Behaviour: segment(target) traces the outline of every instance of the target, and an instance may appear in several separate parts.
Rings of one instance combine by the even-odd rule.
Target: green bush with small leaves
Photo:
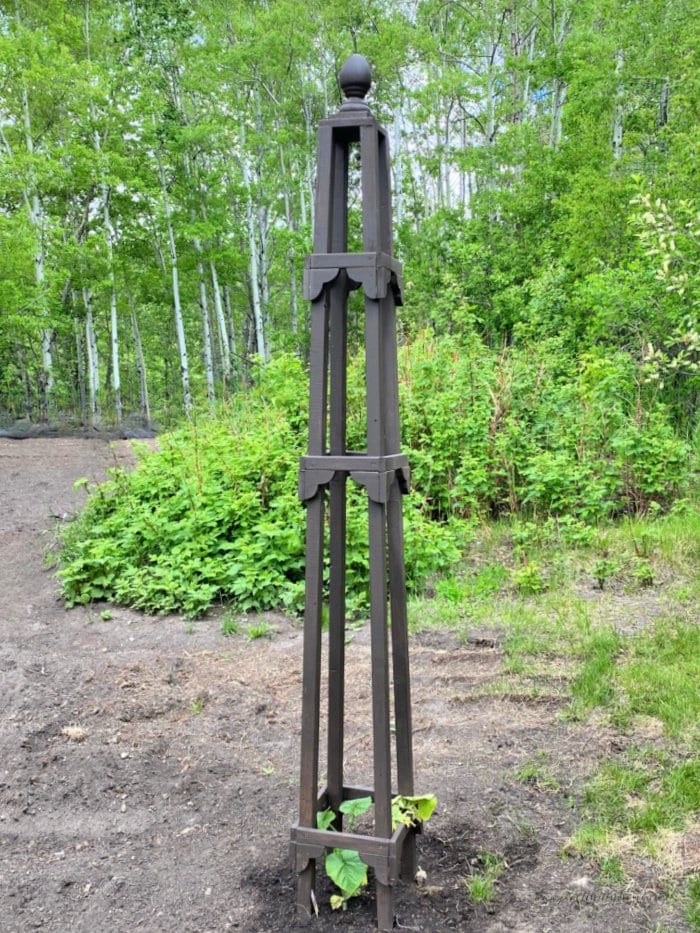
[[[695,465],[689,444],[676,434],[658,398],[643,389],[634,359],[620,352],[607,357],[590,353],[576,363],[553,337],[537,347],[490,349],[476,334],[460,339],[423,332],[400,348],[399,364],[402,437],[411,462],[413,492],[404,500],[407,583],[413,593],[454,566],[477,518],[510,514],[525,522],[514,531],[525,539],[544,534],[587,544],[592,524],[609,517],[668,509],[691,482]],[[298,462],[306,446],[308,380],[297,357],[282,354],[254,371],[253,387],[220,417],[198,420],[160,438],[157,452],[142,450],[135,470],[112,469],[110,481],[91,490],[84,512],[64,529],[59,575],[67,605],[104,599],[153,612],[181,612],[195,618],[217,601],[227,601],[242,612],[281,606],[293,612],[302,607],[304,584],[304,510],[297,497]],[[349,483],[347,517],[347,593],[349,613],[364,613],[368,600],[366,491]],[[348,382],[348,448],[364,448],[365,420],[363,354],[351,358]],[[523,593],[541,592],[546,583],[527,565],[514,582]]]
[[[92,489],[83,512],[63,529],[59,577],[68,606],[103,599],[155,613],[181,612],[196,618],[218,601],[226,601],[242,612],[281,607],[297,612],[303,605],[305,549],[305,511],[297,496],[298,459],[304,450],[307,386],[301,364],[292,357],[281,357],[257,372],[255,388],[224,418],[202,420],[160,437],[158,451],[141,449],[135,470],[112,469],[109,481]],[[430,521],[420,494],[414,493],[405,498],[407,583],[410,590],[419,590],[427,578],[453,565],[459,554],[460,523],[440,524]],[[368,604],[368,561],[366,495],[349,483],[347,553],[347,595],[350,612],[362,612]]]
[[[452,335],[439,337],[424,331],[400,349],[400,364],[403,437],[410,452],[415,482],[436,518],[452,515],[490,517],[506,514],[559,522],[564,535],[583,538],[581,527],[607,518],[669,509],[694,477],[694,459],[691,444],[673,430],[671,415],[660,401],[656,387],[644,383],[644,364],[627,352],[589,352],[576,360],[555,337],[531,346],[510,347],[496,352],[473,334],[458,340]]]

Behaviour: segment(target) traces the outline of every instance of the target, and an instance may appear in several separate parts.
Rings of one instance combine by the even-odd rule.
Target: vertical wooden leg
[[[309,918],[312,914],[312,894],[315,884],[315,861],[313,858],[304,870],[297,875],[297,888],[296,909],[299,919]]]
[[[330,482],[330,560],[328,666],[328,795],[330,808],[337,813],[343,798],[344,712],[345,624],[345,583],[346,475],[340,474]],[[338,814],[336,829],[342,829],[342,814]]]
[[[377,880],[376,887],[377,928],[380,933],[393,930],[394,922],[394,899],[392,886],[383,884]]]
[[[415,880],[417,869],[416,836],[412,830],[404,841],[401,854],[400,873],[401,880],[411,882]]]
[[[338,811],[343,798],[345,625],[346,545],[346,494],[347,474],[339,471],[330,482],[330,550],[328,666],[328,786],[329,805],[336,813],[335,829],[342,830],[342,815]],[[347,384],[347,281],[345,273],[341,272],[330,293],[329,310],[329,341],[330,375],[329,426],[331,454],[340,455],[345,453],[347,410],[346,406]],[[334,218],[332,226],[335,233],[342,233],[345,226],[345,204],[346,194],[344,185],[338,185],[334,202]],[[335,149],[336,167],[340,178],[347,174],[345,165],[347,154],[342,146]]]
[[[397,787],[399,794],[410,796],[414,794],[413,771],[412,724],[410,685],[408,630],[406,604],[406,590],[403,539],[402,501],[398,481],[394,480],[387,508],[388,528],[388,544],[391,610],[392,651],[397,758]],[[415,836],[412,832],[403,844],[401,864],[401,877],[410,881],[414,878],[416,870],[416,849]]]
[[[369,518],[370,566],[370,605],[374,755],[375,825],[376,836],[389,839],[392,835],[391,816],[391,766],[389,658],[387,623],[387,613],[386,514],[384,505],[368,499]],[[391,885],[386,885],[376,881],[377,920],[379,931],[391,930],[393,926],[393,890]]]
[[[385,512],[384,505],[368,499],[369,514],[370,564],[370,607],[374,759],[375,822],[376,834],[384,838],[391,838],[391,756],[389,690],[389,664],[387,622],[387,588],[385,542]]]
[[[302,710],[302,725],[299,814],[299,825],[315,828],[318,788],[319,718],[321,669],[321,624],[323,549],[323,531],[325,506],[323,489],[319,489],[307,507],[307,552],[303,663]],[[309,915],[311,911],[311,892],[313,888],[315,875],[315,860],[310,860],[309,865],[298,875],[297,888],[297,909],[300,914]]]

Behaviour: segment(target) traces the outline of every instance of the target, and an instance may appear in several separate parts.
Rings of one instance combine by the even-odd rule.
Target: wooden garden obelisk
[[[297,878],[297,909],[300,914],[311,913],[316,863],[328,847],[355,850],[375,874],[378,929],[391,930],[394,921],[393,886],[397,878],[415,876],[415,829],[392,826],[392,794],[413,795],[413,759],[403,540],[402,494],[408,491],[409,473],[407,457],[400,452],[397,361],[396,306],[401,304],[401,265],[393,258],[389,152],[387,136],[363,100],[372,84],[369,66],[362,56],[354,54],[344,64],[339,79],[346,98],[338,113],[322,121],[319,128],[314,253],[307,257],[304,284],[306,298],[311,301],[310,395],[308,456],[301,459],[299,489],[307,510],[306,575],[303,664],[302,734],[299,819],[292,829],[292,852]],[[344,724],[346,488],[348,477],[366,489],[369,531],[373,768],[371,787],[349,787],[343,782]],[[360,287],[364,290],[367,430],[366,452],[351,452],[346,449],[347,304],[349,291]],[[319,736],[321,684],[324,530],[326,507],[329,511],[330,578],[328,600],[328,633],[327,785],[319,789]],[[317,810],[330,808],[337,812],[342,801],[368,795],[374,799],[374,835],[348,833],[316,828]],[[348,252],[348,165],[350,145],[360,143],[363,252]],[[393,709],[396,739],[396,782],[392,781],[390,670],[393,677]]]

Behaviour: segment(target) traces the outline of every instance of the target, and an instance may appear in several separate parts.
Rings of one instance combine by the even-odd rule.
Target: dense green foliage
[[[411,452],[415,480],[436,515],[525,513],[535,517],[567,515],[589,521],[625,513],[634,514],[669,505],[691,475],[692,461],[690,446],[674,434],[670,414],[654,382],[647,386],[642,370],[627,353],[589,352],[576,363],[562,350],[561,339],[553,337],[536,347],[506,348],[496,354],[476,337],[464,342],[423,334],[401,352],[403,435]]]
[[[59,575],[68,604],[107,599],[154,612],[180,611],[194,617],[222,598],[244,611],[282,606],[297,611],[303,602],[304,548],[304,511],[297,497],[298,462],[303,449],[307,385],[298,360],[283,357],[259,371],[255,388],[240,407],[220,420],[204,419],[161,438],[158,452],[143,451],[135,471],[112,470],[112,480],[95,488],[79,518],[65,528]],[[458,522],[442,526],[428,519],[419,493],[408,497],[406,534],[408,588],[420,589],[428,577],[457,560],[461,530]],[[361,492],[351,489],[348,506],[347,593],[350,612],[363,610],[368,598],[366,506]]]
[[[491,352],[476,337],[455,352],[453,339],[423,334],[400,351],[400,395],[405,437],[413,467],[414,491],[407,501],[406,545],[409,586],[414,591],[455,564],[470,519],[505,513],[588,521],[667,508],[692,476],[689,446],[674,435],[655,390],[642,392],[627,359],[592,360],[579,373],[563,368],[556,344],[532,360],[528,351]],[[82,515],[66,528],[60,576],[69,603],[104,598],[159,612],[179,610],[195,616],[221,598],[244,610],[300,605],[303,594],[303,511],[296,494],[298,459],[305,447],[307,379],[297,358],[282,355],[255,371],[253,388],[217,420],[205,417],[161,438],[159,451],[143,453],[135,472],[114,471],[110,483],[95,488]],[[349,485],[347,588],[352,611],[363,609],[367,599],[366,508],[362,491]],[[363,367],[350,367],[350,449],[363,446]],[[527,566],[520,573],[520,587],[532,589],[540,578]]]
[[[629,368],[658,389],[654,405],[644,390],[642,422],[690,439],[696,431],[700,393],[698,162],[700,79],[698,20],[690,0],[573,0],[362,2],[97,0],[72,5],[55,0],[18,0],[0,12],[0,418],[70,416],[95,423],[133,414],[171,424],[201,401],[226,398],[247,380],[253,358],[291,349],[303,359],[307,349],[307,310],[300,298],[303,254],[311,248],[315,124],[339,103],[336,69],[355,46],[370,58],[375,74],[371,105],[387,125],[392,145],[397,249],[405,264],[407,301],[401,322],[406,339],[429,328],[461,352],[474,336],[498,354],[505,345],[504,377],[536,391],[541,348],[548,362],[545,378],[574,404],[587,382],[599,387],[604,368],[625,382],[627,411],[631,405]],[[586,456],[558,491],[552,474],[570,466],[572,435],[552,441],[545,461],[532,466],[543,480],[542,500],[572,498],[572,489],[596,485],[601,503],[638,494],[612,489]],[[617,410],[610,426],[620,458],[631,455],[640,438],[622,434]],[[495,502],[521,494],[506,472],[487,493]],[[482,419],[498,420],[498,406],[481,397]],[[652,488],[638,491],[648,500],[664,494]]]

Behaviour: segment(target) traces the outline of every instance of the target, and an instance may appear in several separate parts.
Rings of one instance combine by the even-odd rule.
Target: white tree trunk
[[[242,150],[242,164],[244,184],[247,192],[246,205],[246,214],[249,249],[249,272],[251,297],[255,328],[257,353],[266,361],[268,360],[266,345],[262,306],[260,293],[258,251],[252,195],[252,184],[246,153]]]
[[[536,38],[537,36],[537,26],[532,26],[527,40],[526,51],[528,66],[525,79],[523,83],[521,104],[523,120],[526,120],[530,115],[532,109],[530,97],[531,83],[531,68],[534,58]]]
[[[562,117],[564,105],[566,99],[568,87],[565,81],[558,76],[554,79],[552,91],[552,102],[550,132],[550,146],[555,149],[560,145],[562,134]],[[557,20],[554,4],[552,2],[551,13],[551,32],[555,47],[560,53],[571,27],[574,7],[564,8]]]
[[[311,231],[311,243],[314,239],[315,213],[313,206],[315,202],[315,176],[313,171],[311,157],[307,155],[306,166],[306,186],[308,191],[310,211]]]
[[[402,106],[400,103],[396,111],[394,123],[393,155],[394,181],[394,196],[396,211],[396,220],[398,224],[402,223],[404,210],[403,209],[403,116]]]
[[[288,253],[290,280],[290,307],[292,331],[297,339],[299,334],[298,303],[297,289],[296,268],[294,245],[291,245]]]
[[[270,303],[269,274],[269,265],[270,261],[268,247],[268,220],[266,207],[260,206],[257,211],[258,219],[259,263],[260,285],[261,311],[263,322],[263,330],[265,345],[264,359],[268,360],[270,356],[269,341],[269,330],[267,326],[267,319]]]
[[[37,193],[35,189],[31,195],[31,200],[25,195],[25,199],[29,209],[30,219],[35,232],[36,246],[34,263],[36,283],[42,318],[48,315],[45,280],[45,223],[43,209]],[[54,386],[52,347],[53,334],[51,328],[43,327],[40,332],[42,367],[40,390],[42,418],[48,417],[48,409]],[[31,156],[34,152],[27,89],[23,86],[22,97],[26,149]]]
[[[103,212],[109,271],[110,322],[111,380],[116,421],[119,426],[122,422],[122,410],[121,389],[117,300],[113,261],[112,229],[109,211],[109,190],[106,184],[102,184]]]
[[[129,294],[131,324],[134,343],[136,370],[139,389],[139,412],[142,423],[146,426],[150,423],[150,410],[147,379],[147,375],[143,350],[133,296]]]
[[[198,263],[200,300],[203,328],[206,336],[204,354],[208,396],[210,403],[214,401],[214,372],[212,346],[212,338],[207,295],[206,279],[204,271],[203,250],[199,238],[194,238],[195,250],[200,258]],[[228,382],[231,367],[226,324],[223,312],[219,283],[214,261],[210,259],[208,264],[211,277],[219,352],[224,383]],[[190,158],[186,156],[185,161],[186,174],[191,184],[200,189],[196,167]],[[201,217],[207,219],[206,203],[202,194],[200,205]],[[196,221],[195,208],[191,208],[191,221]]]
[[[444,190],[444,206],[448,209],[452,207],[451,188],[451,159],[450,155],[451,141],[451,120],[452,116],[453,102],[451,101],[447,107],[444,122],[444,139],[443,148],[442,167]]]
[[[98,351],[94,323],[92,305],[92,295],[89,288],[83,287],[82,293],[86,316],[85,322],[86,338],[86,346],[88,365],[88,383],[89,419],[92,427],[97,427],[101,420],[101,409],[99,395],[99,366]]]
[[[270,304],[269,269],[270,261],[268,247],[269,215],[268,207],[262,198],[258,196],[257,218],[259,250],[259,262],[261,309],[265,344],[263,358],[268,361],[270,355],[269,340],[269,330],[267,326],[267,321]],[[254,93],[256,108],[256,121],[259,139],[263,139],[263,122],[259,91],[256,86]],[[264,150],[261,142],[258,142],[258,159],[256,165],[256,178],[259,184],[261,180],[261,167],[264,155]]]
[[[199,281],[200,308],[202,322],[203,344],[203,355],[208,401],[211,407],[215,402],[215,388],[211,333],[205,275],[203,262],[200,257],[197,266]],[[194,243],[196,252],[201,256],[201,244],[196,237]]]
[[[301,223],[304,228],[306,228],[308,220],[307,214],[306,191],[307,184],[304,177],[304,173],[300,173],[299,189],[300,197],[300,213]]]
[[[462,209],[466,216],[468,204],[467,195],[468,189],[467,178],[467,174],[462,167],[460,171],[460,200]],[[467,145],[467,126],[465,118],[461,123],[460,142],[462,152],[466,151]]]
[[[116,421],[119,426],[122,422],[122,413],[121,384],[119,362],[119,346],[118,323],[116,293],[115,287],[110,286],[110,336],[112,367],[112,384]]]
[[[621,80],[624,63],[624,52],[618,49],[615,54],[615,73],[617,82],[614,108],[612,137],[613,155],[614,159],[618,160],[622,157],[623,149],[623,110],[624,88]]]
[[[237,354],[237,349],[234,320],[231,300],[230,289],[226,284],[223,289],[224,304],[225,308],[229,339],[229,348],[232,361],[235,361]]]
[[[169,247],[170,258],[173,305],[180,364],[180,372],[183,395],[183,402],[185,413],[189,418],[192,408],[189,366],[180,295],[178,259],[173,227],[171,209],[167,191],[164,167],[160,153],[157,157]]]
[[[486,119],[485,126],[486,144],[490,145],[495,141],[496,123],[496,74],[493,67],[488,68],[486,91]],[[491,49],[491,57],[495,56],[495,48]]]
[[[39,298],[40,311],[43,317],[48,316],[45,282],[45,227],[43,210],[35,186],[32,181],[32,195],[30,200],[28,191],[24,191],[24,198],[36,236],[35,269],[35,281]],[[48,419],[48,409],[54,386],[52,351],[53,331],[49,328],[42,328],[40,333],[42,366],[39,389],[41,416],[43,420]],[[22,86],[22,106],[26,148],[30,157],[34,152],[33,139],[27,86]],[[19,0],[15,0],[15,16],[17,23],[21,24]],[[3,137],[5,148],[10,149]]]
[[[74,314],[74,332],[76,353],[78,384],[81,418],[81,426],[87,424],[87,399],[85,373],[85,359],[83,349],[83,342],[82,323],[78,316]],[[73,306],[75,310],[75,293],[73,293]]]
[[[283,182],[283,197],[287,227],[290,234],[290,245],[288,251],[288,258],[290,274],[290,314],[293,334],[298,337],[298,307],[294,243],[291,235],[297,230],[291,207],[291,199],[287,184]],[[288,178],[284,156],[284,152],[280,148],[280,161],[283,179]]]
[[[219,346],[222,363],[222,371],[224,382],[228,382],[231,372],[231,351],[227,324],[224,312],[220,285],[216,268],[214,261],[210,260],[209,265],[212,287],[219,342]]]
[[[110,304],[111,383],[115,412],[116,424],[122,425],[122,411],[117,301],[113,256],[114,232],[111,222],[109,202],[110,188],[101,169],[101,189],[104,235],[107,254]],[[90,60],[90,35],[89,0],[84,0],[83,29],[88,60]],[[94,148],[99,157],[101,150],[101,141],[99,131],[95,129],[93,135]],[[91,101],[89,107],[90,120],[94,122],[94,111]]]
[[[116,285],[114,270],[113,249],[114,231],[111,222],[109,203],[110,191],[109,186],[103,181],[101,186],[102,192],[104,234],[107,253],[109,285],[110,315],[111,378],[116,421],[119,426],[122,422],[122,409],[119,346],[118,317]],[[94,134],[94,143],[96,152],[100,153],[101,149],[99,134],[96,130]]]
[[[567,85],[557,77],[554,81],[554,85],[552,93],[552,105],[550,129],[550,146],[555,149],[560,145],[562,133],[562,118],[563,108],[567,92]]]

